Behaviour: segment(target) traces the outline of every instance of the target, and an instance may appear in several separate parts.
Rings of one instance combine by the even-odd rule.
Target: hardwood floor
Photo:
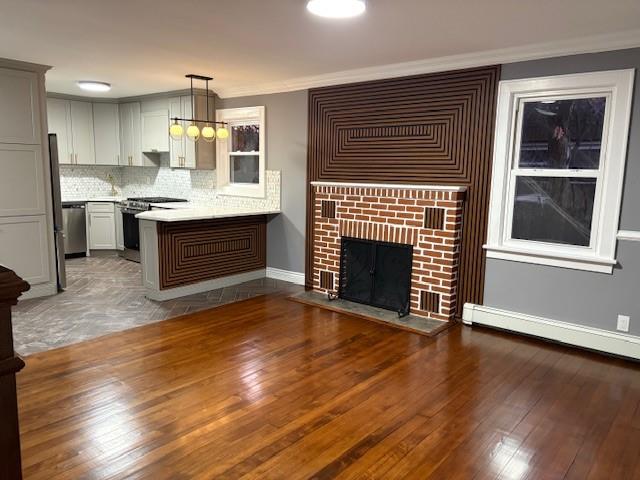
[[[209,478],[426,479],[640,479],[640,365],[478,328],[455,327],[433,339],[286,300],[283,294],[255,298],[30,356],[25,370],[18,376],[24,474],[26,479],[176,479]]]

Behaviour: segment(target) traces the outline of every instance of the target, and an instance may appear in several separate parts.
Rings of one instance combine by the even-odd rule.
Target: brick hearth
[[[314,215],[313,284],[314,290],[325,293],[338,291],[341,247],[341,236],[413,245],[413,255],[411,285],[411,314],[441,320],[452,320],[455,312],[462,223],[462,216],[465,187],[364,184],[324,182],[312,182],[314,197]]]

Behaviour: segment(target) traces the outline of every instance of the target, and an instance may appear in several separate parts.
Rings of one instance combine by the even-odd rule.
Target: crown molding
[[[320,75],[240,87],[218,88],[216,93],[222,98],[280,93],[336,85],[398,77],[501,64],[579,54],[592,53],[631,48],[640,47],[640,29],[610,34],[591,36],[552,42],[448,56],[416,61],[356,69]]]
[[[33,63],[16,60],[12,59],[4,58],[0,58],[0,68],[8,68],[17,70],[28,71],[39,73],[44,73],[53,67],[51,66]]]

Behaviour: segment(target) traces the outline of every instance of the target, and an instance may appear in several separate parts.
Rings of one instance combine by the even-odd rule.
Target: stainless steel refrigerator
[[[56,254],[56,266],[58,290],[66,289],[66,279],[65,258],[64,239],[63,216],[61,196],[57,138],[56,134],[49,134],[49,144],[50,164],[53,213],[53,221],[54,235]]]

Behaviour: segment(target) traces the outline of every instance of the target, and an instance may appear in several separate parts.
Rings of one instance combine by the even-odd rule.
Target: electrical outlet
[[[147,185],[151,185],[151,178],[150,176],[146,176],[146,183]]]
[[[622,315],[618,315],[617,322],[617,330],[620,331],[625,332],[629,332],[630,321],[630,317],[628,316]]]

